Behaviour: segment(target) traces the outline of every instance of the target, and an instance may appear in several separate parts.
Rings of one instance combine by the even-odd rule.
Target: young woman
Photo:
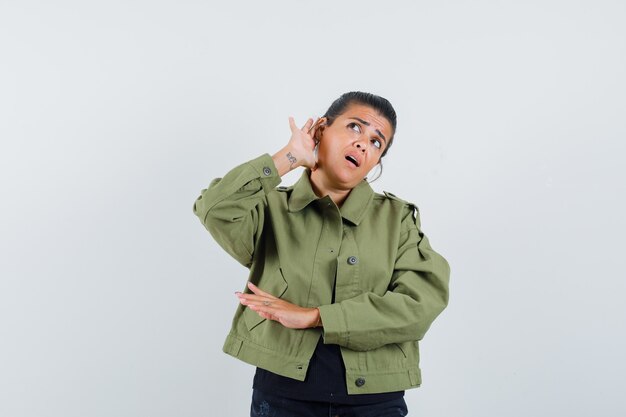
[[[388,193],[376,194],[365,179],[391,147],[396,129],[396,114],[390,103],[382,97],[362,92],[349,92],[335,100],[323,117],[317,120],[309,119],[301,129],[289,118],[292,135],[286,146],[272,156],[265,154],[234,168],[223,177],[213,180],[195,201],[193,211],[220,245],[239,262],[251,270],[245,292],[235,293],[240,302],[223,349],[227,353],[257,367],[253,385],[251,416],[403,416],[408,414],[403,391],[421,384],[418,342],[448,303],[449,264],[443,257],[433,250],[422,231],[417,207]],[[299,180],[291,187],[278,187],[283,175],[299,167],[305,168]]]

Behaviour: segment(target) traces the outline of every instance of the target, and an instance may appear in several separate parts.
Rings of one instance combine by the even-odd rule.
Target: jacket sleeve
[[[248,268],[251,264],[254,253],[255,244],[263,228],[264,212],[267,202],[267,194],[273,190],[281,181],[274,163],[269,154],[264,155],[235,167],[222,178],[217,178],[212,181],[207,189],[203,189],[200,196],[194,202],[193,211],[220,246],[240,263]]]
[[[381,296],[372,292],[365,292],[353,298],[336,303],[319,307],[323,328],[324,344],[337,344],[358,351],[375,349],[387,344],[421,340],[434,320],[448,304],[450,267],[447,261],[430,246],[428,239],[421,231],[419,213],[416,207],[409,205],[407,212],[402,221],[402,231],[389,290]]]

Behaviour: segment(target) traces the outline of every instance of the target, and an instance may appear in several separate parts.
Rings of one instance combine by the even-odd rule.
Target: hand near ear
[[[272,157],[277,168],[280,176],[300,166],[307,167],[313,170],[316,168],[316,160],[314,151],[316,144],[315,135],[321,125],[325,122],[326,118],[321,118],[315,122],[310,117],[302,128],[298,128],[293,117],[289,117],[289,121],[291,132],[291,136],[287,145]]]
[[[322,130],[326,124],[326,117],[322,117],[317,119],[315,123],[310,127],[309,131],[314,140],[315,146],[319,146],[318,145],[321,139]],[[315,164],[311,169],[314,172],[317,168],[317,160]]]

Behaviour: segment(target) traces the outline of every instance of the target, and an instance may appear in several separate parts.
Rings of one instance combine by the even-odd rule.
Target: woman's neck
[[[313,190],[318,197],[322,197],[329,195],[333,202],[339,207],[341,206],[349,194],[352,189],[343,189],[334,187],[329,183],[328,179],[324,176],[318,171],[312,171],[309,175],[310,180]]]

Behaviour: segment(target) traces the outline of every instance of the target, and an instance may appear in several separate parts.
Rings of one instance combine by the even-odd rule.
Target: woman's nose
[[[357,140],[355,144],[357,148],[358,149],[362,152],[366,152],[367,146],[367,139],[363,137],[362,137]]]

